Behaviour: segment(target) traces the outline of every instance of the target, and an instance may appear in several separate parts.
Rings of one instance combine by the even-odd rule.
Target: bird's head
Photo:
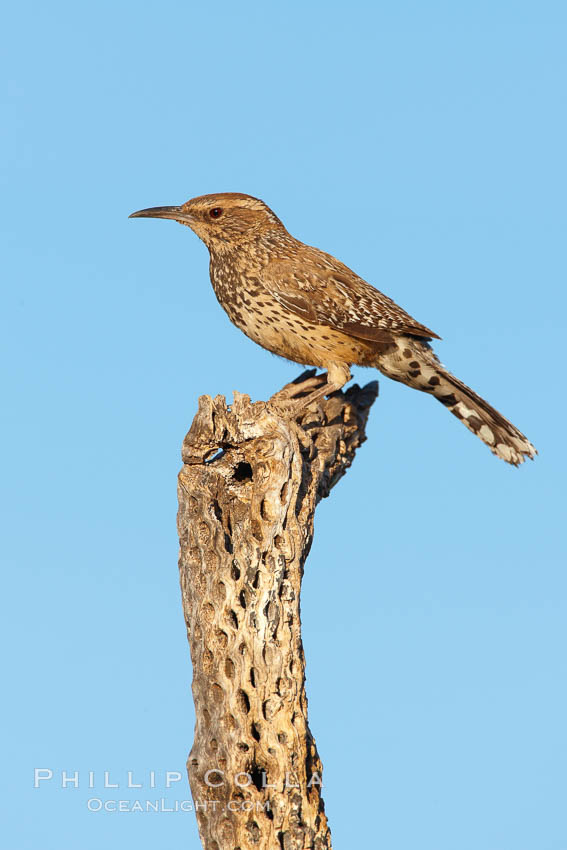
[[[196,197],[179,206],[169,206],[144,209],[131,214],[130,217],[142,217],[172,219],[191,228],[210,249],[221,249],[225,246],[238,245],[255,239],[267,231],[275,229],[283,229],[282,223],[264,202],[251,196],[237,193],[220,193]]]

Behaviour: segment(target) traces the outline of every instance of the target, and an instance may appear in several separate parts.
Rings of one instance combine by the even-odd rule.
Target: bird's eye
[[[218,219],[222,214],[223,210],[221,208],[215,207],[216,208],[212,208],[209,212],[210,217],[214,219]]]

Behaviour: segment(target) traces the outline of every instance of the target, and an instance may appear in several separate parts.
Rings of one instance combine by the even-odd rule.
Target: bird
[[[430,344],[441,337],[415,320],[391,299],[371,285],[335,257],[296,239],[265,202],[248,194],[230,192],[196,196],[181,205],[140,209],[129,217],[170,219],[190,228],[208,247],[210,258],[210,279],[217,299],[235,325],[262,348],[291,361],[326,370],[326,383],[307,397],[308,402],[341,389],[351,378],[351,365],[374,367],[389,378],[433,396],[489,447],[493,454],[515,467],[538,453],[530,441],[508,420],[443,366]]]

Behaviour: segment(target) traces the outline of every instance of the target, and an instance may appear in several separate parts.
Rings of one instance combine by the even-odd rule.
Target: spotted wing
[[[401,334],[409,334],[423,338],[440,338],[433,331],[416,321],[393,301],[359,277],[346,266],[330,255],[303,245],[301,251],[292,259],[271,261],[262,276],[262,284],[283,307],[313,323],[339,330],[357,338],[386,343]]]

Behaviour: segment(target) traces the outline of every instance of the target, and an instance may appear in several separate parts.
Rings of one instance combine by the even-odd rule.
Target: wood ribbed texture
[[[375,382],[362,389],[355,386],[294,418],[279,403],[251,402],[248,396],[237,393],[229,409],[223,396],[200,398],[198,411],[183,445],[183,467],[179,476],[179,505],[180,571],[182,598],[193,665],[193,691],[196,715],[195,736],[187,767],[204,850],[323,850],[332,846],[321,793],[322,767],[308,724],[304,674],[305,665],[300,626],[300,590],[304,564],[312,542],[315,507],[347,470],[364,438],[368,411],[378,392]],[[308,372],[278,395],[280,399],[299,392]]]

